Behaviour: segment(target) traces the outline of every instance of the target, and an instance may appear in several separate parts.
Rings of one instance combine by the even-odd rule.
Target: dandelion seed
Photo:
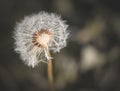
[[[45,12],[40,12],[40,13],[29,16],[27,16],[20,22],[16,25],[14,33],[15,45],[15,51],[20,54],[21,58],[25,64],[26,64],[33,67],[39,63],[40,62],[48,62],[49,59],[51,59],[47,53],[46,49],[48,49],[54,52],[59,52],[62,48],[66,47],[68,37],[69,33],[67,29],[68,27],[68,26],[58,15],[51,13],[53,14],[49,14]]]

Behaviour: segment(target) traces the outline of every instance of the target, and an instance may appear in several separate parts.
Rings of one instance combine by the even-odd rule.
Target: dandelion
[[[20,54],[21,58],[25,64],[26,64],[33,67],[39,63],[39,62],[43,62],[48,63],[48,60],[52,58],[51,57],[50,58],[47,52],[47,48],[48,49],[54,52],[59,52],[62,48],[66,47],[68,36],[69,34],[67,30],[68,26],[65,22],[66,21],[61,20],[61,17],[55,14],[49,14],[45,12],[40,12],[40,13],[29,16],[26,16],[21,22],[17,23],[16,27],[15,28],[14,36],[15,42],[15,51]]]
[[[66,47],[67,43],[68,36],[69,34],[68,29],[67,31],[68,26],[61,18],[61,17],[55,14],[49,14],[45,12],[40,12],[40,13],[29,16],[27,16],[20,22],[16,25],[14,33],[15,45],[15,51],[20,54],[21,58],[26,65],[34,67],[35,66],[40,62],[43,62],[48,63],[48,76],[50,84],[51,91],[53,91],[53,84],[52,67],[52,58],[50,54],[50,51],[57,52],[59,52],[62,48]]]

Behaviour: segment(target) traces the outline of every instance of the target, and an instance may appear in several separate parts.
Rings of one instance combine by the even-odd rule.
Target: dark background
[[[68,42],[68,46],[66,48],[62,49],[60,53],[53,54],[54,74],[55,90],[58,91],[120,91],[120,1],[118,0],[0,0],[0,91],[49,91],[49,86],[47,78],[47,64],[41,63],[36,67],[34,69],[26,66],[19,57],[19,55],[14,52],[14,41],[12,37],[12,32],[13,33],[16,22],[20,21],[23,17],[31,14],[41,12],[39,11],[53,12],[61,15],[63,19],[67,20],[67,24],[69,24],[69,29],[71,32],[71,36]]]

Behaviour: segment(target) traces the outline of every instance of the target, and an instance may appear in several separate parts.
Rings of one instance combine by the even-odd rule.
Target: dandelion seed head
[[[61,19],[61,17],[55,14],[51,13],[51,14],[44,12],[39,12],[41,13],[30,15],[32,16],[26,16],[23,20],[16,24],[15,30],[14,32],[14,36],[13,36],[15,40],[15,51],[20,54],[21,58],[28,66],[32,66],[33,67],[39,63],[40,62],[46,62],[47,64],[47,60],[51,59],[50,58],[47,53],[46,50],[46,48],[50,48],[48,49],[54,52],[59,52],[62,48],[66,47],[67,43],[67,40],[69,35],[69,31],[67,30],[68,26],[65,22],[65,21]]]
[[[37,31],[34,33],[33,41],[34,45],[37,45],[39,47],[46,48],[48,44],[51,39],[51,33],[47,30],[41,29],[43,30]]]

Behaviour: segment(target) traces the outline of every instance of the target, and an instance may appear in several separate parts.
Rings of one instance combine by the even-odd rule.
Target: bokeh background
[[[19,55],[14,52],[14,41],[12,37],[12,32],[13,34],[15,24],[26,16],[35,13],[42,11],[53,12],[61,15],[63,19],[67,20],[67,24],[70,24],[69,29],[71,33],[70,39],[68,41],[68,45],[66,48],[62,49],[60,53],[53,54],[54,75],[55,91],[120,91],[120,1],[118,0],[0,0],[0,91],[49,91],[49,86],[47,76],[47,66],[45,63],[41,63],[33,69],[24,65],[19,56]]]

